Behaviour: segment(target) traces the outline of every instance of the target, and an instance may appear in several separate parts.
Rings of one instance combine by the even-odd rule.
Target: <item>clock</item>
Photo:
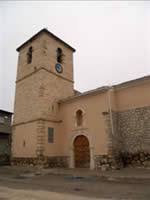
[[[62,73],[63,71],[62,65],[60,63],[56,63],[55,68],[58,73]]]

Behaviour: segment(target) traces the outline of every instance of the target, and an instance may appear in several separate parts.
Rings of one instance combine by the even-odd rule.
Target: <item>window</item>
[[[54,128],[50,128],[49,126],[48,131],[48,143],[53,143],[54,141]]]
[[[77,126],[82,126],[83,122],[83,114],[82,110],[78,110],[76,113]]]
[[[54,105],[52,105],[52,112],[54,112]]]
[[[63,63],[63,59],[64,55],[62,49],[61,48],[57,48],[57,52],[56,50],[57,54],[57,62],[62,63]]]
[[[32,61],[32,54],[33,50],[32,47],[33,46],[29,47],[27,55],[27,62],[29,65]]]
[[[5,122],[5,121],[4,117],[0,117],[0,123],[4,124]]]
[[[24,139],[23,141],[23,147],[27,146],[26,145],[26,143]]]

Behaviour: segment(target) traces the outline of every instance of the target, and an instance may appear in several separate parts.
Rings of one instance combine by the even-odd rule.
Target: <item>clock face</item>
[[[60,63],[56,63],[55,68],[58,73],[62,73],[63,71],[63,69]]]

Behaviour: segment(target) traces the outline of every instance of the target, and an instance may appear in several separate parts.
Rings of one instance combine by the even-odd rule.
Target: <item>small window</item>
[[[26,143],[24,139],[23,141],[23,147],[27,146],[26,145]]]
[[[52,112],[54,112],[54,105],[52,105]]]
[[[5,121],[4,117],[0,117],[0,123],[4,124],[5,122]]]
[[[29,65],[32,61],[32,53],[33,51],[32,47],[33,46],[29,47],[27,54],[27,62]]]
[[[50,128],[49,126],[48,131],[48,143],[53,143],[54,141],[54,128]]]
[[[83,122],[83,112],[80,110],[79,109],[76,113],[77,126],[82,126]]]
[[[63,63],[63,59],[64,55],[62,49],[61,48],[57,48],[57,52],[56,50],[57,54],[57,62],[62,64]]]

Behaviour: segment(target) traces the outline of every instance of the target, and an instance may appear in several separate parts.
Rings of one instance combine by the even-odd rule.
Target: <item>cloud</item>
[[[1,24],[0,40],[0,107],[9,110],[13,110],[13,106],[15,90],[15,83],[17,67],[17,60],[18,56],[15,50],[18,46],[28,39],[42,28],[46,27],[58,36],[77,49],[77,51],[74,56],[74,68],[75,88],[82,91],[99,87],[103,85],[121,82],[148,74],[150,70],[149,68],[150,62],[150,41],[149,37],[150,33],[150,28],[149,24],[150,18],[150,2],[123,2],[119,1],[113,2],[108,1],[106,2],[101,1],[89,2],[62,2],[64,1],[48,2],[42,1],[22,2],[16,1],[18,2],[0,2],[0,26]]]

